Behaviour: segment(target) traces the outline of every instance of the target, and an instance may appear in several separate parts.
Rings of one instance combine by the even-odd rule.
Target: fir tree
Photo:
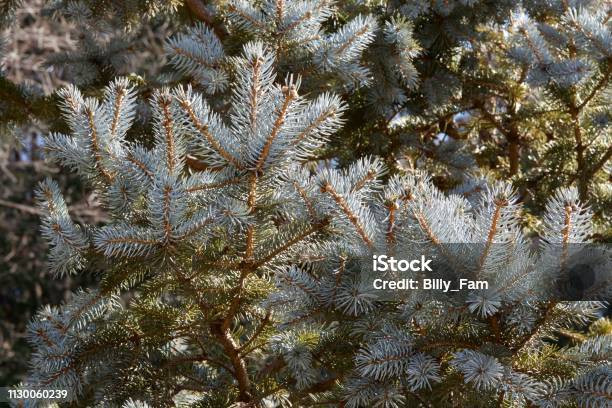
[[[134,117],[135,88],[122,78],[107,86],[102,100],[84,97],[74,86],[61,91],[61,108],[72,134],[50,134],[45,141],[49,156],[77,172],[98,191],[113,219],[103,227],[82,226],[71,221],[57,185],[51,180],[42,183],[37,195],[44,210],[43,231],[51,246],[50,269],[57,274],[78,273],[96,261],[105,264],[98,290],[78,291],[67,304],[42,310],[30,327],[30,339],[36,350],[29,383],[67,389],[78,404],[230,406],[297,405],[397,406],[417,404],[489,406],[496,403],[548,405],[573,401],[585,406],[604,406],[609,400],[609,335],[597,336],[569,349],[552,349],[542,340],[570,322],[595,320],[601,313],[602,302],[521,302],[530,293],[542,294],[541,277],[530,264],[547,262],[547,247],[582,242],[590,233],[590,213],[578,201],[575,190],[562,190],[550,201],[544,221],[542,253],[532,255],[520,225],[520,206],[511,187],[501,184],[489,188],[472,200],[440,192],[425,175],[395,176],[383,183],[386,167],[377,159],[362,159],[345,170],[323,167],[310,169],[302,164],[341,126],[345,104],[333,94],[322,94],[311,100],[299,95],[301,78],[288,76],[283,81],[275,80],[275,54],[261,42],[251,42],[231,61],[235,79],[228,114],[220,115],[191,87],[163,88],[152,95],[153,144],[149,148],[124,139]],[[375,252],[399,253],[415,248],[429,248],[469,266],[496,283],[495,290],[470,294],[465,302],[452,306],[416,296],[380,303],[368,290],[359,274]],[[443,243],[484,243],[481,252],[448,253]],[[522,360],[542,359],[533,370],[522,370]],[[553,361],[564,355],[565,372]]]
[[[69,390],[72,406],[190,406],[383,406],[608,406],[612,400],[610,323],[602,317],[610,294],[609,279],[590,301],[568,302],[553,294],[551,287],[593,235],[607,228],[605,214],[609,121],[609,10],[597,10],[602,2],[410,1],[370,2],[290,1],[164,2],[154,1],[102,2],[82,1],[55,3],[55,12],[71,14],[91,31],[86,47],[51,60],[75,70],[76,80],[53,97],[34,97],[0,77],[3,113],[0,123],[22,123],[35,116],[55,123],[45,140],[45,156],[78,175],[97,195],[110,220],[102,226],[73,221],[57,183],[48,178],[36,191],[42,216],[42,234],[49,244],[49,270],[57,277],[96,272],[97,286],[75,292],[65,304],[43,308],[30,324],[28,336],[34,350],[28,384]],[[449,264],[465,277],[487,278],[492,288],[441,299],[419,291],[381,300],[367,278],[373,255],[383,253],[406,257],[424,252]],[[201,21],[165,41],[170,67],[143,77],[132,75],[108,82],[124,64],[113,54],[133,47],[140,29],[159,21],[185,22],[187,11]],[[606,278],[606,257],[592,259],[590,266]],[[108,47],[100,44],[100,32],[113,31]],[[589,333],[574,332],[592,323]],[[593,226],[593,208],[600,224]]]

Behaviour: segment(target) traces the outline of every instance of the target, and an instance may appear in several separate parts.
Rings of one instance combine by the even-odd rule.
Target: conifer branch
[[[219,172],[223,170],[223,168],[218,166],[212,166],[204,162],[199,160],[190,154],[185,157],[185,164],[191,169],[195,171],[204,171]]]
[[[251,81],[249,105],[250,109],[249,119],[249,124],[252,132],[256,131],[258,118],[259,96],[260,90],[262,86],[260,82],[261,78],[260,76],[261,74],[260,70],[263,62],[260,57],[257,57],[248,62],[251,64],[251,72],[252,74]]]
[[[174,172],[175,165],[175,161],[174,157],[175,153],[174,138],[173,129],[173,120],[170,111],[170,105],[171,101],[163,96],[161,94],[158,98],[158,102],[162,110],[163,117],[162,120],[162,125],[165,132],[166,148],[166,165],[170,173]]]
[[[605,166],[608,161],[612,158],[612,146],[610,146],[598,161],[593,165],[589,171],[589,178],[591,177]]]
[[[515,352],[520,350],[528,344],[534,338],[541,328],[548,320],[548,319],[558,303],[553,301],[548,301],[550,302],[546,302],[544,309],[539,318],[537,322],[533,326],[529,333],[526,334],[520,341],[516,343],[512,349]]]
[[[391,246],[395,244],[395,236],[394,232],[395,222],[395,214],[398,209],[397,203],[391,202],[387,206],[388,211],[387,222],[386,238],[388,247],[391,248]]]
[[[268,136],[255,165],[255,170],[258,174],[261,171],[270,152],[270,150],[285,120],[290,103],[298,96],[294,86],[291,85],[283,89],[284,99],[283,103],[278,113],[271,131]]]
[[[336,191],[333,188],[328,182],[323,186],[322,191],[328,193],[333,199],[336,203],[341,209],[355,228],[361,238],[367,246],[371,248],[373,247],[373,243],[366,233],[364,228],[359,221],[359,218],[351,210],[344,198]]]
[[[126,157],[127,160],[132,163],[144,173],[150,180],[154,180],[154,175],[147,167],[144,163],[136,158],[132,153],[133,152],[129,152]]]
[[[314,298],[318,298],[318,295],[313,289],[309,288],[303,283],[291,278],[290,276],[284,274],[279,277],[284,282],[289,286],[294,286],[298,288],[303,292],[308,295]],[[286,323],[288,324],[294,324],[302,318]],[[302,317],[305,318],[311,316],[309,315]]]
[[[254,213],[256,208],[256,196],[257,184],[258,176],[256,172],[251,172],[249,178],[247,198],[247,204],[250,214]],[[254,245],[255,247],[254,237],[255,233],[254,226],[250,225],[247,227],[246,240],[246,245],[244,259],[249,262],[252,260],[254,253]]]
[[[414,211],[414,215],[419,224],[421,228],[426,234],[430,241],[434,244],[439,247],[441,247],[441,242],[433,232],[427,221],[425,219],[422,213],[418,212],[419,211]]]
[[[253,342],[257,340],[267,326],[268,327],[271,323],[271,312],[269,309],[266,314],[255,331],[250,338],[245,341],[239,348],[240,355],[245,356],[251,353],[253,349],[249,349],[249,347]]]
[[[611,73],[612,69],[607,68],[602,78],[598,82],[591,90],[590,92],[584,99],[576,108],[581,111],[597,94],[600,90],[606,86],[610,78]]]
[[[199,132],[210,144],[217,153],[238,169],[242,170],[244,167],[231,153],[224,149],[221,145],[211,133],[209,127],[203,124],[196,115],[190,103],[187,99],[180,99],[179,101],[180,105],[185,111],[196,128]]]
[[[238,346],[232,337],[229,329],[223,329],[224,324],[220,323],[211,324],[211,331],[215,337],[221,344],[233,367],[233,373],[238,383],[239,391],[239,400],[243,402],[248,402],[252,399],[251,390],[251,382],[247,371],[247,367],[245,361],[240,355]]]
[[[259,260],[254,261],[252,265],[254,269],[258,268],[267,263],[273,259],[280,254],[284,252],[294,245],[302,241],[311,235],[323,229],[330,224],[328,219],[324,219],[314,224],[309,228],[298,234],[290,239],[286,240],[284,244],[275,249],[264,257]]]
[[[572,226],[572,220],[573,208],[571,205],[567,204],[564,209],[565,210],[564,219],[564,227],[562,233],[562,252],[560,266],[561,264],[561,270],[565,270],[565,265],[568,258],[569,243],[569,239]]]
[[[121,111],[121,105],[123,100],[127,93],[126,89],[120,86],[117,90],[114,103],[113,115],[112,119],[110,132],[111,136],[111,140],[117,138],[117,127],[119,123]]]
[[[303,200],[309,215],[312,220],[316,220],[318,217],[313,205],[311,201],[308,197],[305,190],[295,181],[293,181],[293,185],[301,198]]]
[[[367,172],[361,179],[356,182],[352,189],[353,192],[357,192],[361,190],[367,183],[375,179],[376,173],[373,169]]]
[[[220,188],[238,184],[242,181],[242,177],[235,177],[215,183],[202,184],[191,187],[186,189],[187,192],[193,192],[205,190],[215,190]]]
[[[218,63],[209,61],[183,48],[176,46],[171,46],[170,48],[174,53],[178,55],[197,62],[199,64],[204,67],[214,68],[218,68]]]
[[[234,13],[239,16],[246,21],[247,21],[259,30],[266,30],[266,28],[263,24],[242,11],[232,4],[228,5],[228,10],[233,13]]]
[[[334,107],[330,109],[323,112],[310,124],[301,132],[295,137],[292,143],[293,145],[297,145],[305,139],[318,127],[328,119],[333,117],[338,113]]]
[[[165,243],[168,243],[171,238],[172,234],[172,225],[170,219],[170,204],[172,189],[170,186],[166,185],[163,190],[163,220],[165,239]]]
[[[130,237],[124,237],[120,238],[109,238],[105,240],[106,243],[113,244],[127,244],[131,243],[149,245],[153,245],[158,244],[158,242],[154,240],[141,239]]]
[[[341,54],[352,45],[356,42],[357,42],[359,38],[368,32],[370,28],[368,25],[364,25],[364,27],[363,27],[357,31],[350,37],[345,41],[342,43],[338,50],[338,54]]]
[[[103,164],[103,159],[101,154],[101,150],[99,144],[99,140],[95,122],[95,116],[94,111],[90,108],[86,106],[85,111],[87,115],[88,122],[91,140],[91,146],[94,162],[95,160],[95,166],[96,168],[107,182],[112,183],[113,177],[105,168]]]
[[[485,243],[485,246],[483,252],[479,261],[479,272],[481,271],[486,261],[489,252],[498,229],[498,225],[500,218],[501,211],[508,205],[508,201],[506,199],[502,199],[496,198],[494,201],[495,208]]]
[[[104,88],[102,105],[70,86],[58,94],[69,134],[53,134],[45,140],[49,157],[76,171],[94,189],[109,214],[108,225],[83,227],[73,222],[58,187],[49,183],[38,194],[45,238],[49,239],[54,270],[71,271],[90,265],[104,268],[101,293],[79,293],[63,306],[42,311],[29,327],[33,362],[32,385],[48,380],[89,401],[127,407],[188,404],[197,392],[197,405],[293,405],[400,406],[412,403],[433,406],[428,397],[465,381],[460,394],[448,394],[448,403],[467,403],[483,393],[500,402],[548,403],[544,392],[563,390],[563,403],[580,405],[580,393],[601,397],[602,339],[577,350],[553,349],[547,362],[563,361],[562,384],[544,384],[542,368],[514,370],[522,356],[544,350],[543,337],[571,321],[586,321],[599,311],[596,302],[531,302],[547,285],[536,267],[546,262],[568,262],[574,245],[592,236],[591,211],[581,205],[575,189],[562,189],[546,206],[540,246],[522,226],[508,183],[490,190],[475,166],[485,166],[487,179],[504,175],[493,153],[498,132],[505,139],[511,175],[519,172],[521,148],[543,160],[573,152],[574,146],[549,126],[552,120],[562,129],[579,126],[582,145],[600,155],[590,166],[586,149],[578,175],[583,186],[612,156],[612,149],[596,151],[595,139],[609,124],[598,94],[607,92],[606,63],[589,42],[607,42],[608,30],[590,9],[558,17],[546,6],[535,15],[531,3],[514,12],[510,25],[493,25],[513,7],[496,8],[495,19],[486,14],[477,34],[471,17],[491,7],[473,1],[454,6],[441,1],[426,10],[409,3],[379,8],[364,3],[357,9],[325,0],[290,2],[232,0],[216,5],[235,30],[223,45],[210,28],[219,22],[202,0],[186,0],[183,7],[204,22],[164,44],[172,64],[183,76],[162,76],[165,83],[193,79],[216,99],[211,106],[192,87],[153,91],[150,122],[131,130],[136,114],[135,92],[123,78]],[[380,302],[363,272],[371,269],[371,252],[386,244],[388,254],[408,259],[420,248],[437,259],[445,258],[462,278],[486,272],[490,290],[469,290],[465,300],[447,308],[432,291],[422,298],[417,292]],[[425,43],[420,64],[412,22],[400,15],[417,16],[425,33],[436,32],[435,17],[444,14],[448,30],[436,53]],[[551,183],[531,187],[532,173],[527,167],[518,178],[535,212]],[[372,130],[392,139],[379,150],[388,161],[365,158],[350,165],[351,157],[372,154]],[[468,71],[435,57],[453,49],[470,62]],[[345,111],[350,123],[337,146],[325,147],[327,139],[341,128]],[[455,48],[457,15],[470,46]],[[141,401],[128,400],[128,382],[142,385]],[[453,251],[446,245],[484,243],[484,250]],[[98,78],[89,78],[87,95],[97,95]],[[575,19],[585,30],[569,30],[564,19]],[[308,76],[292,85],[291,71]],[[427,157],[412,156],[413,142]],[[130,141],[132,134],[146,141],[147,147]],[[117,302],[122,291],[128,291],[122,308]],[[542,132],[551,142],[540,149]],[[329,161],[316,162],[322,150]],[[326,92],[341,89],[345,98]],[[405,153],[407,165],[395,162]],[[492,26],[511,35],[492,33]],[[284,88],[276,77],[287,77]],[[553,250],[563,244],[561,257]]]
[[[317,2],[315,7],[313,11],[308,11],[280,31],[279,34],[284,34],[295,29],[313,16],[313,12],[321,10],[329,6],[330,1],[322,0]],[[277,7],[277,21],[282,22],[283,7]],[[310,42],[313,39],[309,39],[304,42]],[[280,4],[284,4],[284,1],[279,1]]]

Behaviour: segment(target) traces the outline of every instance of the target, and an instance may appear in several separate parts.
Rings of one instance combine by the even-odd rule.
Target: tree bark
[[[248,373],[246,363],[243,358],[241,358],[238,345],[232,337],[229,329],[224,329],[221,321],[210,325],[212,333],[222,346],[226,355],[229,359],[232,365],[234,371],[234,375],[238,383],[239,393],[239,401],[244,402],[249,402],[252,400],[251,389],[251,382]]]

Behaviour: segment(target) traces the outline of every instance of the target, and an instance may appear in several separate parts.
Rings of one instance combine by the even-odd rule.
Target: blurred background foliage
[[[69,203],[71,214],[78,222],[92,224],[103,222],[105,215],[98,209],[96,197],[84,188],[79,178],[44,161],[40,134],[63,127],[55,108],[54,91],[65,84],[78,82],[95,86],[85,78],[76,78],[75,65],[91,64],[78,72],[89,71],[97,81],[104,82],[118,74],[140,73],[145,76],[164,64],[163,45],[169,26],[163,19],[153,25],[143,25],[139,31],[130,35],[138,37],[137,43],[120,41],[125,33],[119,30],[103,30],[91,36],[77,20],[69,19],[49,8],[46,0],[25,0],[18,4],[0,3],[0,39],[0,59],[3,73],[0,77],[0,117],[11,117],[11,123],[0,122],[0,386],[17,384],[27,372],[30,351],[24,338],[27,324],[37,310],[47,304],[60,304],[77,287],[90,285],[96,278],[91,274],[52,279],[48,273],[46,264],[47,246],[40,234],[39,211],[34,204],[34,190],[40,181],[50,175],[61,184]],[[17,87],[26,98],[20,99],[11,91]],[[75,53],[85,43],[88,54]]]

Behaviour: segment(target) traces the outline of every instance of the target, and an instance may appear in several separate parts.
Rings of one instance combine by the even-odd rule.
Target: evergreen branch
[[[54,328],[64,335],[68,333],[68,326],[67,328],[62,322],[55,319],[50,315],[45,315],[45,320],[47,320],[52,324]]]
[[[249,355],[252,350],[248,349],[251,344],[260,336],[263,331],[271,322],[271,312],[269,309],[258,327],[250,338],[241,345],[238,350],[241,355],[244,356]]]
[[[283,88],[284,100],[282,106],[279,111],[271,131],[268,136],[255,165],[255,171],[259,173],[261,171],[270,152],[271,147],[275,140],[285,120],[290,103],[298,96],[294,86],[291,85]]]
[[[105,240],[105,242],[113,244],[127,244],[131,243],[149,245],[154,245],[158,243],[157,241],[153,240],[141,239],[130,237],[124,237],[120,238],[110,238]]]
[[[244,256],[245,260],[249,261],[253,258],[254,248],[255,243],[254,242],[254,227],[252,226],[248,226],[247,228],[246,239],[246,243],[245,254]]]
[[[421,229],[426,235],[430,242],[435,245],[435,246],[449,262],[451,262],[457,271],[466,269],[461,262],[457,263],[455,258],[448,250],[446,246],[434,233],[430,225],[425,218],[424,214],[414,208],[413,215],[417,221]]]
[[[576,104],[576,93],[574,90],[571,95],[569,104],[568,111],[572,119],[572,125],[575,144],[578,179],[578,187],[581,200],[586,201],[586,197],[588,190],[588,188],[585,170],[586,170],[586,164],[584,154],[586,147],[584,144],[581,126],[580,123],[580,112]]]
[[[308,287],[304,284],[292,278],[286,274],[280,275],[280,279],[285,282],[288,286],[293,287],[298,287],[301,291],[314,298],[318,298],[318,293],[313,289]],[[319,313],[314,311],[297,319],[287,323],[287,324],[291,324],[304,319],[314,314]]]
[[[242,170],[244,167],[232,154],[225,149],[221,145],[210,132],[209,127],[201,122],[196,115],[188,99],[179,99],[179,105],[183,108],[198,131],[210,144],[218,154],[238,169]]]
[[[136,158],[132,153],[133,152],[129,152],[126,157],[126,159],[132,163],[144,173],[150,180],[154,180],[154,174],[148,169],[144,163]]]
[[[519,151],[521,136],[516,126],[511,123],[510,128],[507,129],[501,122],[496,119],[494,115],[487,111],[481,104],[477,104],[478,109],[489,122],[494,125],[497,130],[505,136],[509,144],[510,175],[516,174],[518,170],[519,160]]]
[[[56,343],[52,341],[48,335],[42,328],[38,328],[35,332],[38,337],[42,338],[43,342],[49,347],[55,347]]]
[[[242,180],[242,177],[235,177],[215,183],[202,184],[191,187],[185,190],[185,191],[189,192],[193,192],[205,190],[209,190],[221,188],[226,186],[239,184]]]
[[[376,178],[377,174],[376,170],[371,169],[359,180],[356,182],[351,190],[353,192],[357,192],[361,190],[368,182],[373,180]]]
[[[204,67],[213,68],[218,68],[218,62],[210,62],[192,52],[189,52],[188,50],[181,48],[177,46],[170,46],[171,50],[176,54],[185,58],[193,60]]]
[[[311,201],[308,197],[305,190],[296,182],[298,181],[293,181],[293,185],[305,204],[310,217],[312,220],[316,220],[318,217],[313,205]]]
[[[189,221],[191,221],[186,227],[179,230],[179,235],[173,239],[176,241],[180,241],[189,238],[200,231],[204,227],[211,224],[214,219],[210,214],[208,210],[205,210],[204,213],[205,217],[203,219],[198,217]]]
[[[309,387],[301,391],[296,397],[298,401],[302,398],[314,394],[327,392],[337,386],[342,381],[343,377],[340,375],[333,373],[326,378],[309,386]],[[322,401],[308,404],[310,406],[332,404],[328,401]],[[341,401],[336,401],[337,406],[342,406]]]
[[[358,217],[352,212],[345,199],[336,191],[333,188],[330,183],[326,183],[323,187],[321,191],[329,193],[339,207],[340,207],[351,223],[354,226],[362,240],[366,243],[367,246],[371,248],[373,247],[373,243],[366,233],[364,228],[359,221]]]
[[[260,72],[261,66],[263,62],[261,58],[259,57],[250,60],[252,76],[251,79],[250,98],[249,103],[250,109],[249,122],[252,132],[255,132],[257,125],[257,110],[259,102],[259,93],[261,88],[260,77]]]
[[[612,158],[612,146],[610,146],[606,151],[602,157],[593,165],[589,171],[589,175],[591,176],[604,167],[607,162]]]
[[[538,320],[533,326],[531,330],[518,342],[510,349],[515,352],[519,351],[533,339],[539,331],[542,326],[546,323],[552,312],[558,303],[559,302],[550,301],[545,303],[546,305],[542,314]]]
[[[112,182],[114,177],[104,168],[101,152],[98,141],[98,135],[95,124],[95,115],[93,110],[89,107],[84,107],[87,115],[89,128],[90,132],[91,142],[91,147],[95,164],[95,166],[103,177],[108,183]]]
[[[170,240],[172,233],[172,225],[170,219],[170,205],[172,189],[169,185],[165,185],[163,192],[163,214],[164,232],[166,244]]]
[[[593,44],[598,51],[604,56],[609,58],[611,54],[609,48],[609,44],[604,44],[590,31],[585,29],[585,25],[583,19],[588,12],[582,9],[578,10],[573,8],[569,13],[569,18],[566,19],[570,26],[577,30],[581,34],[592,44]],[[606,30],[604,24],[600,24],[600,29]],[[608,19],[610,13],[608,12]]]
[[[246,21],[247,21],[254,26],[256,26],[259,31],[260,29],[263,33],[264,32],[266,31],[266,27],[259,21],[253,18],[247,14],[237,8],[233,3],[228,6],[228,10],[233,13],[234,13]]]
[[[387,245],[390,247],[395,243],[395,236],[394,232],[395,222],[395,212],[399,209],[396,203],[391,202],[387,205],[388,213],[387,219],[388,219],[386,234]]]
[[[232,368],[225,363],[214,358],[210,357],[207,361],[208,361],[222,368],[233,376],[234,372]],[[206,355],[205,349],[206,350],[208,349],[197,336],[193,338],[202,351],[203,355]]]
[[[442,248],[441,242],[433,232],[431,228],[425,219],[422,213],[415,210],[414,209],[414,214],[415,218],[418,222],[421,228],[426,234],[430,241],[437,246],[441,248]]]
[[[523,27],[522,26],[519,30],[519,32],[524,36],[527,43],[533,54],[536,58],[538,63],[540,64],[544,64],[546,62],[542,54],[541,56],[540,50],[535,45],[527,30]]]
[[[163,114],[162,125],[165,131],[166,149],[166,163],[168,170],[172,173],[175,167],[175,159],[174,161],[175,150],[173,130],[172,131],[173,122],[172,117],[170,111],[170,100],[160,95],[158,98],[158,102],[162,110]]]
[[[126,89],[122,87],[119,87],[116,93],[115,98],[114,104],[113,115],[111,123],[111,130],[110,128],[111,140],[117,136],[117,127],[119,123],[121,111],[120,110],[122,102],[127,93]]]
[[[612,70],[609,68],[607,68],[604,75],[593,88],[589,94],[577,107],[578,110],[582,110],[595,96],[602,88],[606,86],[610,78]]]
[[[319,231],[323,229],[330,224],[328,219],[323,219],[316,223],[306,230],[300,233],[288,240],[282,245],[275,249],[267,255],[261,259],[256,261],[252,265],[253,269],[257,269],[288,249],[294,245],[302,241],[314,233]]]
[[[198,171],[204,171],[219,172],[223,170],[223,168],[219,166],[214,167],[197,159],[190,155],[185,156],[185,164],[191,169]]]
[[[599,160],[584,172],[582,173],[582,177],[586,180],[588,180],[594,176],[599,170],[601,170],[612,157],[612,145],[606,151]],[[581,173],[576,172],[570,177],[569,182],[572,183],[581,177]]]
[[[81,373],[77,370],[76,365],[76,364],[73,360],[69,365],[62,367],[57,370],[43,381],[42,380],[41,385],[46,386],[48,386],[61,377],[71,371],[74,371],[78,376]]]
[[[356,42],[358,41],[358,39],[369,31],[370,27],[366,24],[361,29],[357,30],[354,34],[341,44],[341,45],[338,49],[338,54],[342,54],[347,49]]]
[[[256,200],[257,178],[257,173],[252,172],[250,176],[249,181],[247,199],[247,205],[251,214],[255,211]],[[247,227],[246,242],[246,247],[245,252],[244,259],[249,261],[253,258],[254,248],[254,228],[251,224]]]
[[[330,303],[334,303],[336,302],[338,290],[342,281],[342,278],[346,271],[346,259],[347,258],[343,257],[340,260],[340,265],[335,275],[334,286],[332,293],[330,297]]]
[[[142,238],[143,234],[146,237],[151,235],[148,230],[131,228],[127,231],[120,230],[115,227],[104,227],[94,234],[94,242],[96,250],[109,257],[116,256],[123,256],[132,257],[146,255],[160,243],[152,238]]]
[[[469,179],[447,197],[445,188],[454,188],[456,167],[447,166],[454,147],[477,154],[477,166],[497,164],[494,155],[476,148],[474,136],[493,149],[487,130],[507,140],[510,174],[518,173],[521,147],[544,160],[575,148],[556,135],[576,118],[585,151],[577,176],[584,177],[605,166],[612,153],[593,142],[610,118],[599,97],[609,84],[591,76],[596,63],[603,72],[609,61],[591,57],[591,44],[567,58],[568,26],[552,13],[537,14],[534,22],[518,11],[528,40],[490,32],[494,20],[485,19],[483,35],[470,36],[471,24],[459,26],[471,45],[458,50],[487,89],[456,67],[437,61],[447,45],[432,54],[428,44],[421,61],[432,69],[419,91],[404,82],[424,67],[412,64],[415,49],[412,26],[397,16],[378,36],[375,25],[398,12],[392,4],[382,9],[364,3],[357,9],[338,3],[338,15],[327,0],[288,2],[233,0],[221,5],[235,28],[247,31],[226,41],[232,56],[247,37],[260,40],[243,46],[243,56],[227,57],[220,41],[203,23],[165,47],[179,72],[221,91],[232,74],[233,93],[218,92],[214,106],[224,106],[217,114],[192,88],[156,91],[150,101],[153,140],[145,147],[125,141],[126,131],[139,139],[140,127],[132,130],[135,95],[130,87],[107,87],[103,106],[84,99],[75,87],[60,95],[64,117],[73,135],[52,134],[45,142],[54,158],[91,182],[114,217],[110,226],[85,229],[71,221],[66,205],[52,188],[42,191],[45,232],[63,248],[50,254],[59,260],[74,257],[79,265],[100,265],[109,270],[103,278],[104,297],[94,293],[44,314],[29,327],[36,381],[50,378],[92,403],[123,404],[134,382],[144,391],[142,405],[181,405],[193,396],[206,405],[320,405],[373,406],[436,405],[427,398],[445,389],[458,389],[443,401],[466,405],[484,394],[489,402],[537,405],[543,387],[567,403],[579,403],[582,392],[599,402],[605,372],[589,373],[605,361],[597,356],[604,339],[566,358],[564,348],[550,353],[562,363],[564,383],[547,385],[512,371],[543,346],[541,336],[569,320],[588,320],[598,304],[525,303],[524,296],[542,291],[535,268],[550,255],[565,263],[573,243],[586,240],[591,232],[591,214],[572,190],[565,190],[547,205],[539,251],[532,246],[529,230],[524,230],[510,195],[486,194],[479,203],[459,195],[487,181]],[[490,291],[474,292],[459,307],[441,308],[436,298],[402,297],[392,304],[377,301],[360,274],[371,265],[367,254],[384,243],[391,254],[421,248],[450,261],[457,272],[477,263],[496,284]],[[413,165],[439,173],[454,175],[439,188],[418,170],[386,179],[382,162],[365,159],[345,168],[351,154],[377,148],[370,129],[390,137],[388,163],[415,143],[429,155]],[[408,3],[399,13],[422,16],[425,31],[438,29],[432,16],[445,12],[448,44],[457,44],[454,11],[442,2],[423,11]],[[345,155],[324,147],[329,135],[341,128],[343,111],[348,110],[353,149]],[[274,81],[279,70],[284,75],[295,68],[304,70],[307,95],[320,94],[312,100],[299,96],[290,79],[283,88]],[[215,18],[203,0],[185,0],[183,6],[214,28]],[[485,241],[484,251],[448,251],[446,244]],[[115,313],[112,293],[118,288],[131,290],[125,308]],[[600,11],[586,30],[605,40],[607,35],[596,30],[603,15]],[[466,1],[460,9],[477,15],[484,3]],[[341,88],[348,95],[346,108],[340,98],[322,91]],[[529,190],[531,171],[516,179]],[[562,76],[581,79],[570,87],[562,86]],[[538,210],[541,189],[528,204]],[[314,156],[323,151],[329,161],[317,164]],[[495,9],[496,22],[511,9]],[[565,247],[561,260],[553,250],[560,243]],[[100,170],[108,171],[113,180],[98,179]],[[492,253],[500,239],[506,253]],[[496,60],[494,72],[480,65]],[[98,82],[94,81],[86,93],[95,95]],[[540,149],[543,138],[557,139]],[[579,103],[577,90],[583,90],[586,99]],[[589,146],[596,153],[590,165]],[[269,290],[272,276],[278,290]],[[356,10],[373,15],[355,17]],[[493,177],[501,171],[490,165]],[[560,107],[543,112],[541,106]]]
[[[243,402],[248,402],[252,400],[251,389],[251,382],[248,373],[246,363],[239,353],[239,349],[236,343],[232,337],[229,329],[223,329],[224,323],[220,322],[210,324],[211,331],[212,333],[222,346],[233,367],[233,373],[238,383],[239,393],[239,400]]]
[[[103,298],[103,294],[100,292],[94,296],[86,302],[80,305],[78,309],[72,312],[68,324],[69,327],[73,325],[76,322],[87,312],[89,308],[96,304],[99,300]]]
[[[485,243],[485,247],[479,261],[479,273],[481,272],[491,247],[493,243],[494,238],[497,232],[499,219],[500,219],[501,211],[504,208],[508,205],[508,200],[504,199],[500,199],[496,198],[494,201],[495,208]]]
[[[233,317],[228,313],[227,317],[223,320],[212,322],[209,326],[211,333],[219,342],[222,346],[226,356],[229,358],[232,369],[226,368],[238,382],[240,401],[248,402],[252,399],[251,390],[251,382],[248,373],[245,361],[240,354],[238,346],[232,337],[229,328],[229,322]],[[186,278],[176,264],[174,269],[183,284],[186,284],[188,288],[194,295],[197,300],[197,304],[204,315],[208,315],[211,311],[210,307],[201,298],[198,291],[192,285],[189,279]],[[241,286],[245,276],[244,272],[241,274],[240,285]],[[200,345],[203,350],[207,349],[202,345]],[[235,296],[233,302],[239,297]]]
[[[441,347],[450,347],[456,349],[473,349],[475,350],[479,348],[479,345],[475,343],[464,341],[433,341],[417,347],[421,351],[430,351],[438,349]]]
[[[333,107],[328,110],[321,112],[317,117],[317,118],[295,137],[292,143],[294,146],[297,145],[310,135],[313,131],[328,119],[333,117],[339,112]]]
[[[290,24],[283,28],[278,34],[283,34],[294,29],[294,28],[299,27],[302,23],[311,18],[316,11],[322,10],[326,7],[329,7],[330,2],[326,0],[322,0],[316,2],[314,10],[310,10],[305,13]],[[282,12],[282,7],[277,7],[277,18],[280,23],[282,20],[281,16]],[[304,43],[306,43],[318,37],[312,37],[314,38],[304,40]]]

